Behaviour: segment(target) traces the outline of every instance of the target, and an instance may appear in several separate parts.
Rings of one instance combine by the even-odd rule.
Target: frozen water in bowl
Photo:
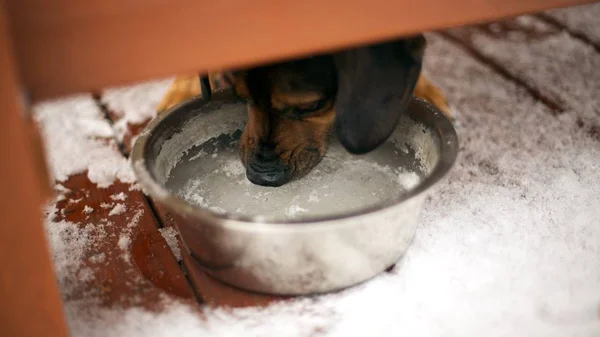
[[[297,219],[305,217],[333,216],[374,206],[383,201],[394,199],[419,183],[424,174],[421,163],[415,156],[415,151],[406,147],[402,150],[389,141],[376,150],[366,155],[356,156],[350,154],[333,138],[326,155],[318,165],[307,175],[279,187],[266,187],[253,184],[246,177],[246,171],[239,158],[238,149],[241,130],[227,134],[222,134],[186,151],[171,170],[166,183],[168,189],[191,203],[217,212],[246,216],[259,216],[276,220]]]

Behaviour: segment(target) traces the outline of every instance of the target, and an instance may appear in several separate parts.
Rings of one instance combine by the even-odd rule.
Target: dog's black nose
[[[274,146],[261,146],[256,152],[248,164],[246,172],[246,176],[252,183],[263,186],[277,187],[287,183],[289,179],[286,167],[279,158],[275,151]]]
[[[261,167],[256,165],[250,164],[247,169],[246,174],[247,178],[254,184],[263,186],[278,187],[284,184],[288,181],[287,176],[285,170],[266,170],[260,171],[263,169]]]

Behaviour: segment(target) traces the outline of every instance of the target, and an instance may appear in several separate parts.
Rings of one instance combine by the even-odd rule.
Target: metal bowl
[[[222,135],[236,135],[243,128],[246,117],[245,104],[225,94],[208,102],[196,99],[181,104],[160,115],[149,124],[136,140],[132,153],[132,164],[140,185],[147,194],[170,211],[175,219],[182,241],[198,267],[225,283],[254,292],[284,295],[301,295],[336,291],[368,280],[395,264],[407,250],[413,238],[425,196],[432,186],[447,174],[456,159],[458,146],[456,133],[449,119],[425,101],[414,99],[386,144],[361,158],[409,169],[417,173],[421,180],[409,189],[373,204],[337,212],[315,214],[294,218],[270,217],[231,212],[216,212],[207,207],[200,207],[179,196],[170,185],[174,180],[180,182],[191,179],[196,165],[185,169],[172,169],[191,159],[189,151],[200,148],[210,140],[212,145]]]

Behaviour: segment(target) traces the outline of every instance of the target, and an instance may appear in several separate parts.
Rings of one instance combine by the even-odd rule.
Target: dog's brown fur
[[[248,120],[240,141],[240,157],[248,172],[257,161],[256,156],[265,156],[275,158],[278,166],[286,173],[285,182],[305,175],[320,161],[327,151],[329,135],[332,131],[336,116],[334,84],[335,76],[329,73],[329,59],[325,59],[296,64],[282,63],[237,73],[213,74],[209,76],[212,88],[221,86],[223,75],[238,96],[249,100]],[[176,78],[157,108],[159,112],[201,93],[198,76],[182,76]],[[443,93],[424,76],[420,76],[415,87],[414,95],[430,102],[450,117],[452,116]]]
[[[180,76],[176,77],[170,86],[157,107],[157,112],[160,113],[179,103],[201,94],[198,75],[188,75],[186,76]],[[451,110],[448,105],[446,97],[442,90],[428,80],[425,76],[421,75],[417,83],[415,90],[414,95],[431,103],[450,118],[454,117]],[[222,81],[223,74],[219,73],[211,73],[209,76],[212,88],[223,88]],[[238,94],[247,96],[248,94],[245,90],[240,82],[238,82],[235,89]]]

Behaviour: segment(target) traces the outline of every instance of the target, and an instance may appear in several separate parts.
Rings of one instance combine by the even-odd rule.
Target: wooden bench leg
[[[45,182],[44,173],[40,174],[40,163],[27,122],[26,109],[21,101],[15,61],[9,31],[8,19],[2,1],[0,2],[0,171],[0,299],[0,336],[68,336],[68,332],[59,291],[42,222],[41,206],[49,190]]]

